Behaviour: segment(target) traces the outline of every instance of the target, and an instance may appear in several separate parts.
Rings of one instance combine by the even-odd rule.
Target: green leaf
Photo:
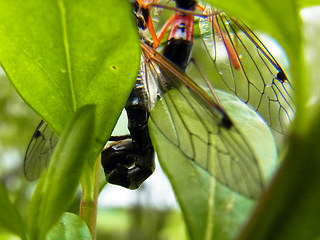
[[[318,111],[316,120],[309,126],[309,130],[304,136],[294,137],[290,137],[290,144],[287,155],[276,177],[272,183],[265,197],[261,202],[241,235],[238,239],[245,240],[253,239],[258,240],[279,240],[288,239],[292,240],[309,239],[318,239],[320,235],[320,217],[320,207],[319,203],[320,191],[320,174],[319,176],[320,163],[319,159],[320,153],[320,137],[320,111]]]
[[[222,92],[224,91],[215,90],[219,99],[232,120],[233,120],[238,127],[241,132],[245,137],[248,141],[252,148],[255,152],[259,162],[258,162],[262,172],[264,175],[264,180],[268,182],[271,178],[273,176],[274,172],[278,165],[277,159],[278,159],[276,143],[272,133],[270,129],[257,113],[250,109],[247,105],[240,101],[236,96]]]
[[[66,122],[71,118],[73,112],[87,104],[95,104],[97,109],[95,133],[98,144],[96,152],[101,149],[110,135],[113,128],[131,90],[137,73],[140,60],[139,40],[136,29],[135,21],[129,1],[105,0],[81,1],[73,0],[69,1],[61,0],[10,1],[0,0],[0,61],[2,67],[22,98],[50,125],[59,137]]]
[[[5,187],[0,183],[0,213],[1,211],[0,218],[0,226],[1,226],[7,229],[13,233],[16,234],[22,238],[20,239],[26,239],[25,225],[19,213],[16,208],[11,202],[9,198],[9,196]]]
[[[298,2],[301,7],[309,7],[316,6],[320,5],[320,1],[318,0],[299,0]]]
[[[187,156],[188,149],[182,149],[183,144],[182,141],[188,141],[188,139],[182,138],[180,134],[179,143],[180,149],[174,143],[174,137],[170,138],[167,136],[178,134],[182,132],[181,130],[172,128],[170,122],[177,120],[166,121],[168,117],[166,112],[163,107],[163,100],[160,100],[155,107],[151,114],[151,119],[155,120],[154,114],[160,115],[162,120],[166,122],[160,125],[156,120],[157,125],[152,121],[149,123],[151,135],[160,163],[171,183],[185,219],[189,233],[191,239],[229,239],[234,236],[247,217],[253,205],[253,201],[238,194],[218,182],[210,175],[200,167],[201,163],[190,161]],[[274,140],[270,130],[257,114],[240,101],[234,96],[217,90],[217,94],[223,105],[239,130],[255,152],[258,159],[257,167],[263,176],[263,181],[267,182],[274,170],[277,164],[277,153]],[[200,145],[196,145],[194,152],[201,155],[204,150],[200,148]],[[211,159],[207,164],[210,165],[216,160]],[[198,128],[198,134],[203,134],[202,130]],[[190,120],[184,118],[185,125]],[[188,114],[191,119],[193,114]],[[176,108],[181,108],[178,104]]]
[[[82,218],[77,215],[71,213],[65,212],[59,222],[54,226],[48,234],[46,240],[92,240],[91,235],[89,230],[86,224]]]
[[[83,166],[92,152],[94,131],[94,119],[95,109],[92,105],[88,105],[79,109],[74,115],[67,125],[53,154],[47,171],[42,176],[39,181],[30,204],[30,233],[31,239],[43,239],[48,231],[68,208],[72,201],[76,190],[78,186]]]

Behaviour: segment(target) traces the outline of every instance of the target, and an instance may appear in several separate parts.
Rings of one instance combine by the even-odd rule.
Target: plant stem
[[[80,216],[84,219],[87,224],[90,231],[91,232],[92,240],[96,240],[96,231],[97,209],[97,201],[99,193],[99,185],[100,161],[101,163],[100,156],[99,158],[96,162],[94,167],[90,172],[89,168],[88,170],[84,175],[82,181],[82,192],[80,210]]]

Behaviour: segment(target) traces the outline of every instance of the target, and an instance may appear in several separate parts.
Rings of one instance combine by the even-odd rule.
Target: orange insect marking
[[[214,22],[213,23],[215,31],[217,32],[219,36],[223,41],[225,45],[228,55],[232,65],[233,65],[235,69],[239,70],[241,69],[241,65],[237,56],[237,52],[236,51],[229,40],[221,30],[215,18],[211,17],[209,18],[214,20],[211,22]],[[203,12],[205,11],[205,8],[198,3],[197,6],[198,9]]]
[[[187,15],[176,12],[174,16],[170,33],[168,37],[168,39],[175,38],[182,38],[186,40],[191,42],[193,41],[194,21],[194,16],[192,15]],[[184,31],[179,30],[180,26],[184,26],[185,27]]]
[[[232,45],[229,40],[221,30],[215,18],[213,18],[213,23],[215,31],[217,32],[219,36],[223,41],[225,45],[228,55],[232,65],[233,65],[235,69],[240,70],[241,68],[241,66],[239,60],[237,56],[237,52],[236,51]]]
[[[143,4],[143,0],[137,0],[138,3],[141,7]]]
[[[205,8],[198,3],[197,2],[197,7],[200,11],[204,12]]]

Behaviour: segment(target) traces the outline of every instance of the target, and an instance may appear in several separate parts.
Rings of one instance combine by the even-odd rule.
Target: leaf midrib
[[[60,12],[60,16],[62,32],[63,42],[65,54],[66,61],[67,67],[68,80],[70,87],[71,94],[72,100],[72,108],[73,112],[75,112],[77,108],[75,92],[74,86],[74,82],[72,73],[71,64],[70,49],[67,31],[66,11],[65,8],[64,0],[58,0],[58,7]]]

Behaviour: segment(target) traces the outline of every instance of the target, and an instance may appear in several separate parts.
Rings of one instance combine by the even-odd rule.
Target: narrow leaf
[[[84,164],[88,159],[92,150],[92,145],[94,133],[94,106],[85,106],[77,111],[67,125],[55,150],[51,159],[48,170],[40,179],[30,204],[30,223],[31,231],[30,233],[31,239],[43,239],[47,232],[52,227],[62,214],[70,206],[77,188]]]
[[[0,226],[5,228],[12,232],[13,233],[19,235],[22,239],[26,239],[25,226],[24,222],[23,222],[21,217],[15,206],[10,202],[9,196],[5,187],[0,183]]]

